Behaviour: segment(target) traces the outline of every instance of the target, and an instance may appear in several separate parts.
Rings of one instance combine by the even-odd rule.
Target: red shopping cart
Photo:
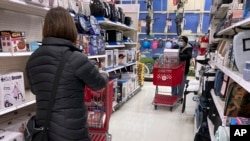
[[[108,85],[103,89],[98,91],[91,90],[90,88],[86,87],[85,90],[85,103],[87,107],[88,113],[88,122],[89,130],[91,141],[111,141],[112,136],[108,133],[109,127],[109,123],[110,117],[112,113],[112,107],[113,87],[113,81],[109,81]]]
[[[180,85],[182,81],[184,76],[185,64],[184,62],[183,62],[178,65],[174,66],[170,66],[164,65],[166,66],[161,66],[158,64],[155,65],[153,69],[153,84],[156,86],[154,99],[153,102],[156,111],[158,105],[164,106],[168,106],[170,107],[170,111],[172,111],[172,108],[179,102],[181,102],[181,97],[172,95],[162,94],[159,93],[159,86],[176,86]]]

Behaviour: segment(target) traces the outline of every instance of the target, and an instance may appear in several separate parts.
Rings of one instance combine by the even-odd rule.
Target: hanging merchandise
[[[121,23],[124,23],[125,21],[125,15],[122,8],[120,7],[118,7],[119,14],[118,12],[119,16],[119,17],[118,21]]]
[[[164,42],[162,38],[159,38],[158,43],[158,48],[163,48],[164,46]]]
[[[150,41],[146,38],[144,38],[143,42],[142,40],[142,45],[143,49],[150,49]]]
[[[128,26],[131,26],[132,22],[133,22],[131,17],[126,16],[124,20],[124,24]]]
[[[116,14],[118,14],[116,10],[115,4],[111,3],[109,3],[109,5],[111,13],[110,20],[114,22],[117,22],[118,20],[118,15]]]
[[[168,39],[165,43],[165,48],[170,49],[172,48],[172,42],[169,40]]]
[[[75,10],[72,8],[72,5],[70,1],[68,1],[68,8],[67,9],[71,16],[74,18],[76,14]]]
[[[207,47],[208,49],[209,39],[207,35],[204,36],[202,36],[200,40],[200,47],[199,54],[200,56],[204,56],[206,53]]]
[[[91,24],[90,33],[92,35],[100,35],[101,34],[100,31],[101,30],[100,26],[98,22],[94,16],[90,16],[89,20],[90,18],[90,26]]]
[[[90,25],[88,17],[82,13],[77,13],[74,18],[75,22],[78,32],[79,33],[84,34],[88,34],[90,29]],[[79,11],[82,12],[82,10]],[[80,9],[82,9],[81,7]]]
[[[149,35],[150,34],[150,30],[151,26],[150,27],[151,23],[151,18],[148,14],[146,17],[146,34]]]
[[[152,46],[151,44],[152,49],[156,50],[158,47],[158,41],[155,37],[153,41],[152,42]]]
[[[110,19],[111,17],[111,10],[109,4],[107,2],[103,2],[105,7],[105,13],[104,17]]]
[[[105,6],[102,0],[92,0],[90,1],[90,5],[91,15],[92,15],[96,17],[104,17],[105,13]]]
[[[234,117],[250,117],[250,111],[249,113],[250,105],[250,95],[248,91],[247,91],[238,84],[235,82],[232,82],[228,88],[226,102],[225,106],[224,113],[225,116]]]
[[[245,62],[250,60],[250,47],[249,49],[250,44],[250,40],[249,38],[250,32],[248,29],[247,31],[243,31],[234,36],[233,41],[233,50],[235,62],[238,69],[241,74],[242,74],[245,67]]]

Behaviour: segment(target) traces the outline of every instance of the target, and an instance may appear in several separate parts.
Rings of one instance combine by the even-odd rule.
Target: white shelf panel
[[[210,62],[210,63],[215,65],[215,66],[221,70],[226,74],[237,83],[240,85],[249,92],[250,92],[250,82],[243,79],[242,73],[241,75],[239,72],[233,71],[226,67],[221,65],[222,64],[219,64],[215,62]]]
[[[32,92],[30,90],[26,90],[25,97],[25,102],[19,105],[14,106],[9,108],[7,108],[0,110],[0,116],[1,116],[3,115],[19,109],[26,107],[35,103],[36,102],[35,97],[34,93],[33,95]]]
[[[0,52],[0,57],[7,57],[20,56],[29,56],[33,53],[31,52],[13,52],[15,53],[9,52]]]
[[[105,71],[109,72],[116,71],[116,70],[124,68],[128,66],[135,65],[136,63],[135,61],[134,63],[130,63],[125,65],[116,67],[111,69],[108,69]]]
[[[124,42],[125,45],[137,45],[137,43],[135,42]]]
[[[249,17],[245,19],[239,22],[238,22],[231,26],[226,28],[227,29],[224,29],[218,32],[218,35],[224,35],[222,34],[227,35],[233,35],[234,33],[233,27],[234,28],[238,26],[244,26],[242,27],[250,25],[250,17]]]
[[[93,56],[88,56],[89,59],[98,58],[105,58],[107,56],[105,55],[95,55]]]
[[[105,49],[106,48],[124,48],[126,46],[123,44],[121,45],[106,45]]]
[[[210,135],[211,141],[217,141],[215,140],[214,131],[214,126],[210,119],[207,117],[208,126]]]
[[[113,22],[109,20],[105,19],[106,20],[98,20],[99,24],[106,29],[113,29],[125,31],[130,31],[128,30],[132,31],[136,31],[138,30],[132,27],[130,27],[124,24],[117,22]]]
[[[18,0],[0,0],[0,8],[6,9],[11,11],[15,11],[17,12],[29,14],[33,15],[40,16],[44,17],[49,9],[50,8],[38,6],[26,3],[26,2]]]
[[[224,116],[224,112],[225,102],[222,101],[219,96],[216,96],[214,92],[214,88],[213,90],[212,88],[210,92],[213,99],[215,105],[222,120]]]
[[[33,53],[31,52],[14,52],[16,53],[8,52],[0,52],[0,57],[10,57],[25,56],[29,56]],[[103,58],[107,56],[105,55],[94,55],[92,56],[88,56],[89,59],[96,58]]]

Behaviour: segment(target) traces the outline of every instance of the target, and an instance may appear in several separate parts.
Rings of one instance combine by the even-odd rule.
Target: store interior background
[[[142,43],[142,40],[146,38],[151,40],[160,38],[165,39],[169,38],[172,39],[177,39],[178,37],[176,33],[176,25],[174,20],[176,15],[175,11],[178,7],[173,5],[173,0],[153,0],[152,8],[153,12],[152,19],[157,19],[152,21],[152,30],[149,36],[146,33],[146,27],[141,24],[138,28],[138,38],[140,43]],[[187,0],[184,6],[184,21],[182,26],[183,28],[182,35],[186,35],[189,39],[190,42],[193,42],[206,33],[208,33],[210,22],[210,11],[213,1],[211,0]],[[143,23],[143,22],[148,14],[148,12],[146,0],[120,0],[122,4],[140,4],[139,23]],[[160,49],[145,51],[142,47],[141,49],[142,57],[153,57],[156,53],[156,55],[162,52],[162,49]],[[166,26],[168,18],[172,19],[172,25],[166,30]]]

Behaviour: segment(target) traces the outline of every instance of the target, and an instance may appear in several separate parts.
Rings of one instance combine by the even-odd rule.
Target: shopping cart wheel
[[[172,112],[173,108],[174,107],[170,107],[170,111]]]
[[[111,141],[112,139],[112,135],[111,134],[107,134],[107,141]]]
[[[154,105],[155,110],[157,110],[157,105]]]

